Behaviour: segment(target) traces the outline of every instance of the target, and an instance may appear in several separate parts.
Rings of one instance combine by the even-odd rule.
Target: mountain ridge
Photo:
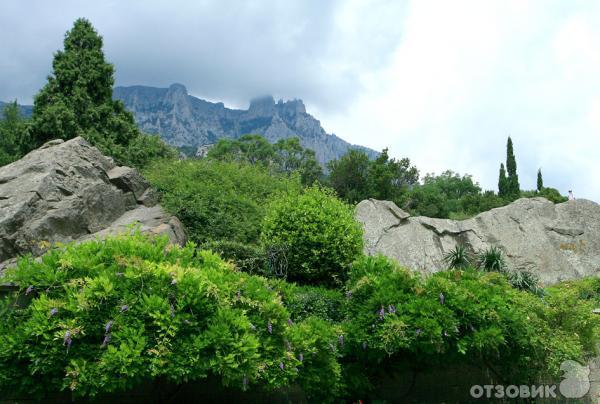
[[[167,88],[144,86],[115,87],[113,97],[122,101],[127,109],[133,113],[139,127],[145,132],[158,134],[169,144],[179,147],[183,146],[200,148],[215,143],[222,138],[236,138],[249,133],[263,135],[269,142],[275,142],[280,139],[297,136],[304,147],[314,150],[318,161],[323,164],[330,160],[339,158],[352,148],[364,150],[371,159],[379,155],[376,151],[362,146],[352,145],[334,134],[327,134],[318,120],[306,112],[306,108],[302,100],[298,99],[276,102],[272,96],[264,96],[252,99],[247,110],[227,108],[222,102],[211,102],[189,95],[184,85],[176,83]]]

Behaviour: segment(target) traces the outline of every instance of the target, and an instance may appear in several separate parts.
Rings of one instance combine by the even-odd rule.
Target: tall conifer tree
[[[503,163],[501,163],[500,168],[499,174],[498,189],[498,195],[501,197],[506,197],[508,194],[508,180],[507,180],[505,168]]]
[[[509,135],[507,142],[507,155],[506,166],[508,187],[507,190],[507,194],[512,197],[518,197],[520,194],[520,186],[518,178],[516,160],[514,154],[512,140]]]
[[[541,174],[541,169],[538,169],[537,178],[537,191],[540,192],[542,191],[544,187],[543,183],[542,172]]]

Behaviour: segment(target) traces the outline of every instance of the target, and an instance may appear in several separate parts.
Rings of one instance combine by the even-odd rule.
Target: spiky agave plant
[[[465,246],[461,244],[457,244],[455,248],[451,250],[446,254],[444,256],[444,262],[452,269],[463,269],[469,267],[471,263],[468,250]]]
[[[515,288],[521,290],[530,292],[540,296],[544,295],[544,290],[539,284],[539,279],[537,275],[531,272],[527,271],[512,271],[507,274],[508,282]]]
[[[507,267],[502,250],[494,246],[492,246],[478,254],[477,263],[478,268],[485,271],[490,272],[503,272],[503,273],[507,271]]]

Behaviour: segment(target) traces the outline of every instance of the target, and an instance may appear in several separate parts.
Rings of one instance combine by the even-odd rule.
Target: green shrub
[[[257,243],[259,239],[260,224],[266,212],[266,206],[275,193],[286,191],[299,191],[301,187],[298,177],[271,174],[266,168],[251,165],[204,160],[156,161],[143,172],[151,184],[162,193],[162,206],[175,215],[183,222],[190,238],[199,244],[212,240],[229,240],[244,243]]]
[[[314,186],[301,193],[289,193],[282,195],[270,204],[263,223],[261,239],[265,245],[284,245],[287,249],[288,279],[305,283],[333,285],[342,281],[350,264],[362,251],[362,230],[360,224],[354,220],[352,208],[335,197],[332,191]]]
[[[544,300],[535,295],[512,288],[502,274],[467,269],[439,272],[424,279],[400,267],[395,263],[382,257],[363,257],[353,265],[347,289],[349,295],[344,332],[347,337],[345,355],[353,355],[358,363],[353,366],[361,370],[374,384],[380,377],[408,364],[427,366],[438,364],[473,363],[489,367],[514,384],[531,382],[541,375],[558,375],[560,363],[567,359],[583,361],[593,353],[593,345],[597,340],[597,328],[600,322],[592,313],[593,303],[579,300],[577,293],[566,296],[553,293],[550,299]]]
[[[284,291],[283,298],[284,304],[287,309],[294,320],[302,320],[314,316],[330,322],[337,322],[341,321],[343,314],[344,303],[346,299],[341,291],[336,289],[328,289],[323,287],[309,286],[297,286],[294,284],[286,284],[287,287],[281,289]]]
[[[270,274],[267,254],[262,247],[254,245],[241,243],[240,242],[225,240],[211,241],[201,244],[201,249],[210,250],[218,254],[223,258],[227,260],[231,260],[239,270],[250,274],[266,276]]]
[[[151,239],[136,234],[63,247],[44,256],[40,262],[22,258],[15,269],[8,270],[1,282],[13,281],[21,285],[21,293],[34,296],[27,307],[12,307],[10,297],[0,300],[0,312],[4,312],[0,330],[0,396],[34,395],[40,398],[61,390],[71,390],[74,396],[93,396],[102,393],[130,389],[144,381],[160,379],[176,384],[213,377],[234,388],[276,388],[297,383],[310,395],[320,392],[327,398],[337,394],[341,386],[338,352],[329,348],[340,332],[337,327],[315,317],[293,322],[279,295],[265,278],[239,273],[212,253],[205,251],[197,253],[194,244],[181,248],[168,245],[166,238]]]

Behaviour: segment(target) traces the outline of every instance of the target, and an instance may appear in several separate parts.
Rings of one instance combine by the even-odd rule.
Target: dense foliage
[[[359,255],[362,249],[362,228],[354,218],[352,208],[336,198],[330,190],[316,186],[312,186],[301,193],[291,193],[285,194],[272,201],[268,208],[268,212],[263,222],[261,238],[264,244],[281,246],[286,250],[288,266],[288,279],[306,283],[340,284],[344,279],[350,263]]]
[[[259,135],[245,135],[237,139],[220,139],[218,143],[211,148],[208,153],[208,158],[223,161],[234,161],[240,163],[258,164],[264,167],[269,167],[277,172],[290,174],[295,173],[299,174],[301,181],[304,185],[311,185],[322,176],[322,170],[316,159],[314,150],[302,148],[298,137],[282,139],[273,144],[269,143],[265,138]]]
[[[478,184],[474,183],[470,175],[460,175],[449,170],[439,175],[427,174],[424,178],[422,184],[416,186],[396,201],[399,206],[409,211],[413,214],[431,217],[461,219],[473,216],[481,212],[505,205],[507,202],[490,191],[483,192]]]
[[[132,165],[142,165],[152,158],[162,156],[174,157],[174,151],[169,148],[158,138],[145,139],[135,124],[132,113],[126,111],[121,101],[112,100],[114,80],[114,67],[105,61],[103,50],[103,41],[89,21],[85,19],[78,19],[71,30],[65,34],[64,49],[55,53],[53,63],[53,72],[48,77],[48,82],[35,97],[31,129],[33,147],[37,147],[49,140],[57,138],[68,139],[81,135],[106,154],[112,155],[120,161]]]
[[[535,382],[540,375],[557,374],[564,359],[583,361],[594,353],[599,321],[592,311],[600,300],[600,282],[596,278],[549,287],[543,298],[512,288],[503,274],[466,269],[441,272],[424,279],[381,256],[360,258],[352,264],[345,290],[298,285],[279,280],[272,281],[240,272],[211,252],[197,250],[193,244],[182,248],[168,245],[166,238],[149,238],[135,234],[56,248],[38,261],[25,257],[0,280],[20,284],[19,301],[13,295],[0,299],[0,370],[0,393],[5,397],[25,395],[42,398],[61,390],[72,391],[75,396],[88,396],[130,389],[148,380],[161,379],[176,384],[216,377],[229,388],[265,390],[297,385],[314,401],[327,401],[336,398],[377,398],[376,389],[382,377],[407,368],[470,363],[487,368],[500,381],[514,384]]]
[[[5,165],[17,160],[30,150],[29,121],[22,117],[16,101],[15,101],[4,106],[2,113],[2,117],[0,120],[0,166]]]
[[[395,200],[411,186],[417,183],[419,174],[417,168],[410,165],[410,160],[406,158],[399,160],[389,158],[388,150],[384,149],[376,159],[370,161],[365,151],[351,149],[338,160],[332,160],[328,165],[330,172],[328,182],[340,197],[351,203],[356,203],[368,198],[372,198],[388,200]]]
[[[224,162],[202,159],[204,160],[161,160],[153,163],[143,172],[151,184],[162,193],[162,206],[178,217],[186,227],[189,237],[194,241],[201,244],[210,240],[228,240],[246,243],[258,243],[262,219],[266,213],[269,200],[275,195],[281,192],[299,192],[301,185],[297,176],[278,175],[259,165],[231,162]]]
[[[580,360],[593,353],[599,321],[592,312],[595,302],[584,300],[570,289],[567,294],[552,290],[543,300],[533,294],[521,292],[511,287],[502,273],[488,273],[470,269],[445,271],[423,279],[381,256],[363,258],[354,264],[348,284],[348,304],[344,329],[346,348],[344,352],[346,361],[356,361],[360,365],[347,366],[353,380],[363,380],[362,385],[367,386],[374,380],[406,365],[406,360],[417,366],[457,363],[476,363],[486,367],[502,381],[512,384],[530,383],[543,374],[558,374],[560,362],[567,359]],[[595,297],[598,292],[596,280]]]
[[[0,395],[34,394],[42,397],[51,392],[68,389],[76,395],[89,395],[132,388],[145,380],[161,378],[177,384],[214,376],[220,378],[223,384],[242,389],[255,387],[275,388],[298,382],[309,396],[320,393],[333,396],[339,393],[341,372],[336,350],[330,350],[330,343],[337,341],[338,328],[315,316],[292,320],[279,295],[265,279],[237,272],[210,251],[197,253],[193,245],[181,248],[168,245],[166,238],[150,240],[138,234],[68,246],[51,252],[40,262],[24,258],[2,281],[15,281],[22,286],[21,294],[33,296],[28,307],[14,307],[11,299],[5,298],[0,302],[3,319],[0,325]]]

